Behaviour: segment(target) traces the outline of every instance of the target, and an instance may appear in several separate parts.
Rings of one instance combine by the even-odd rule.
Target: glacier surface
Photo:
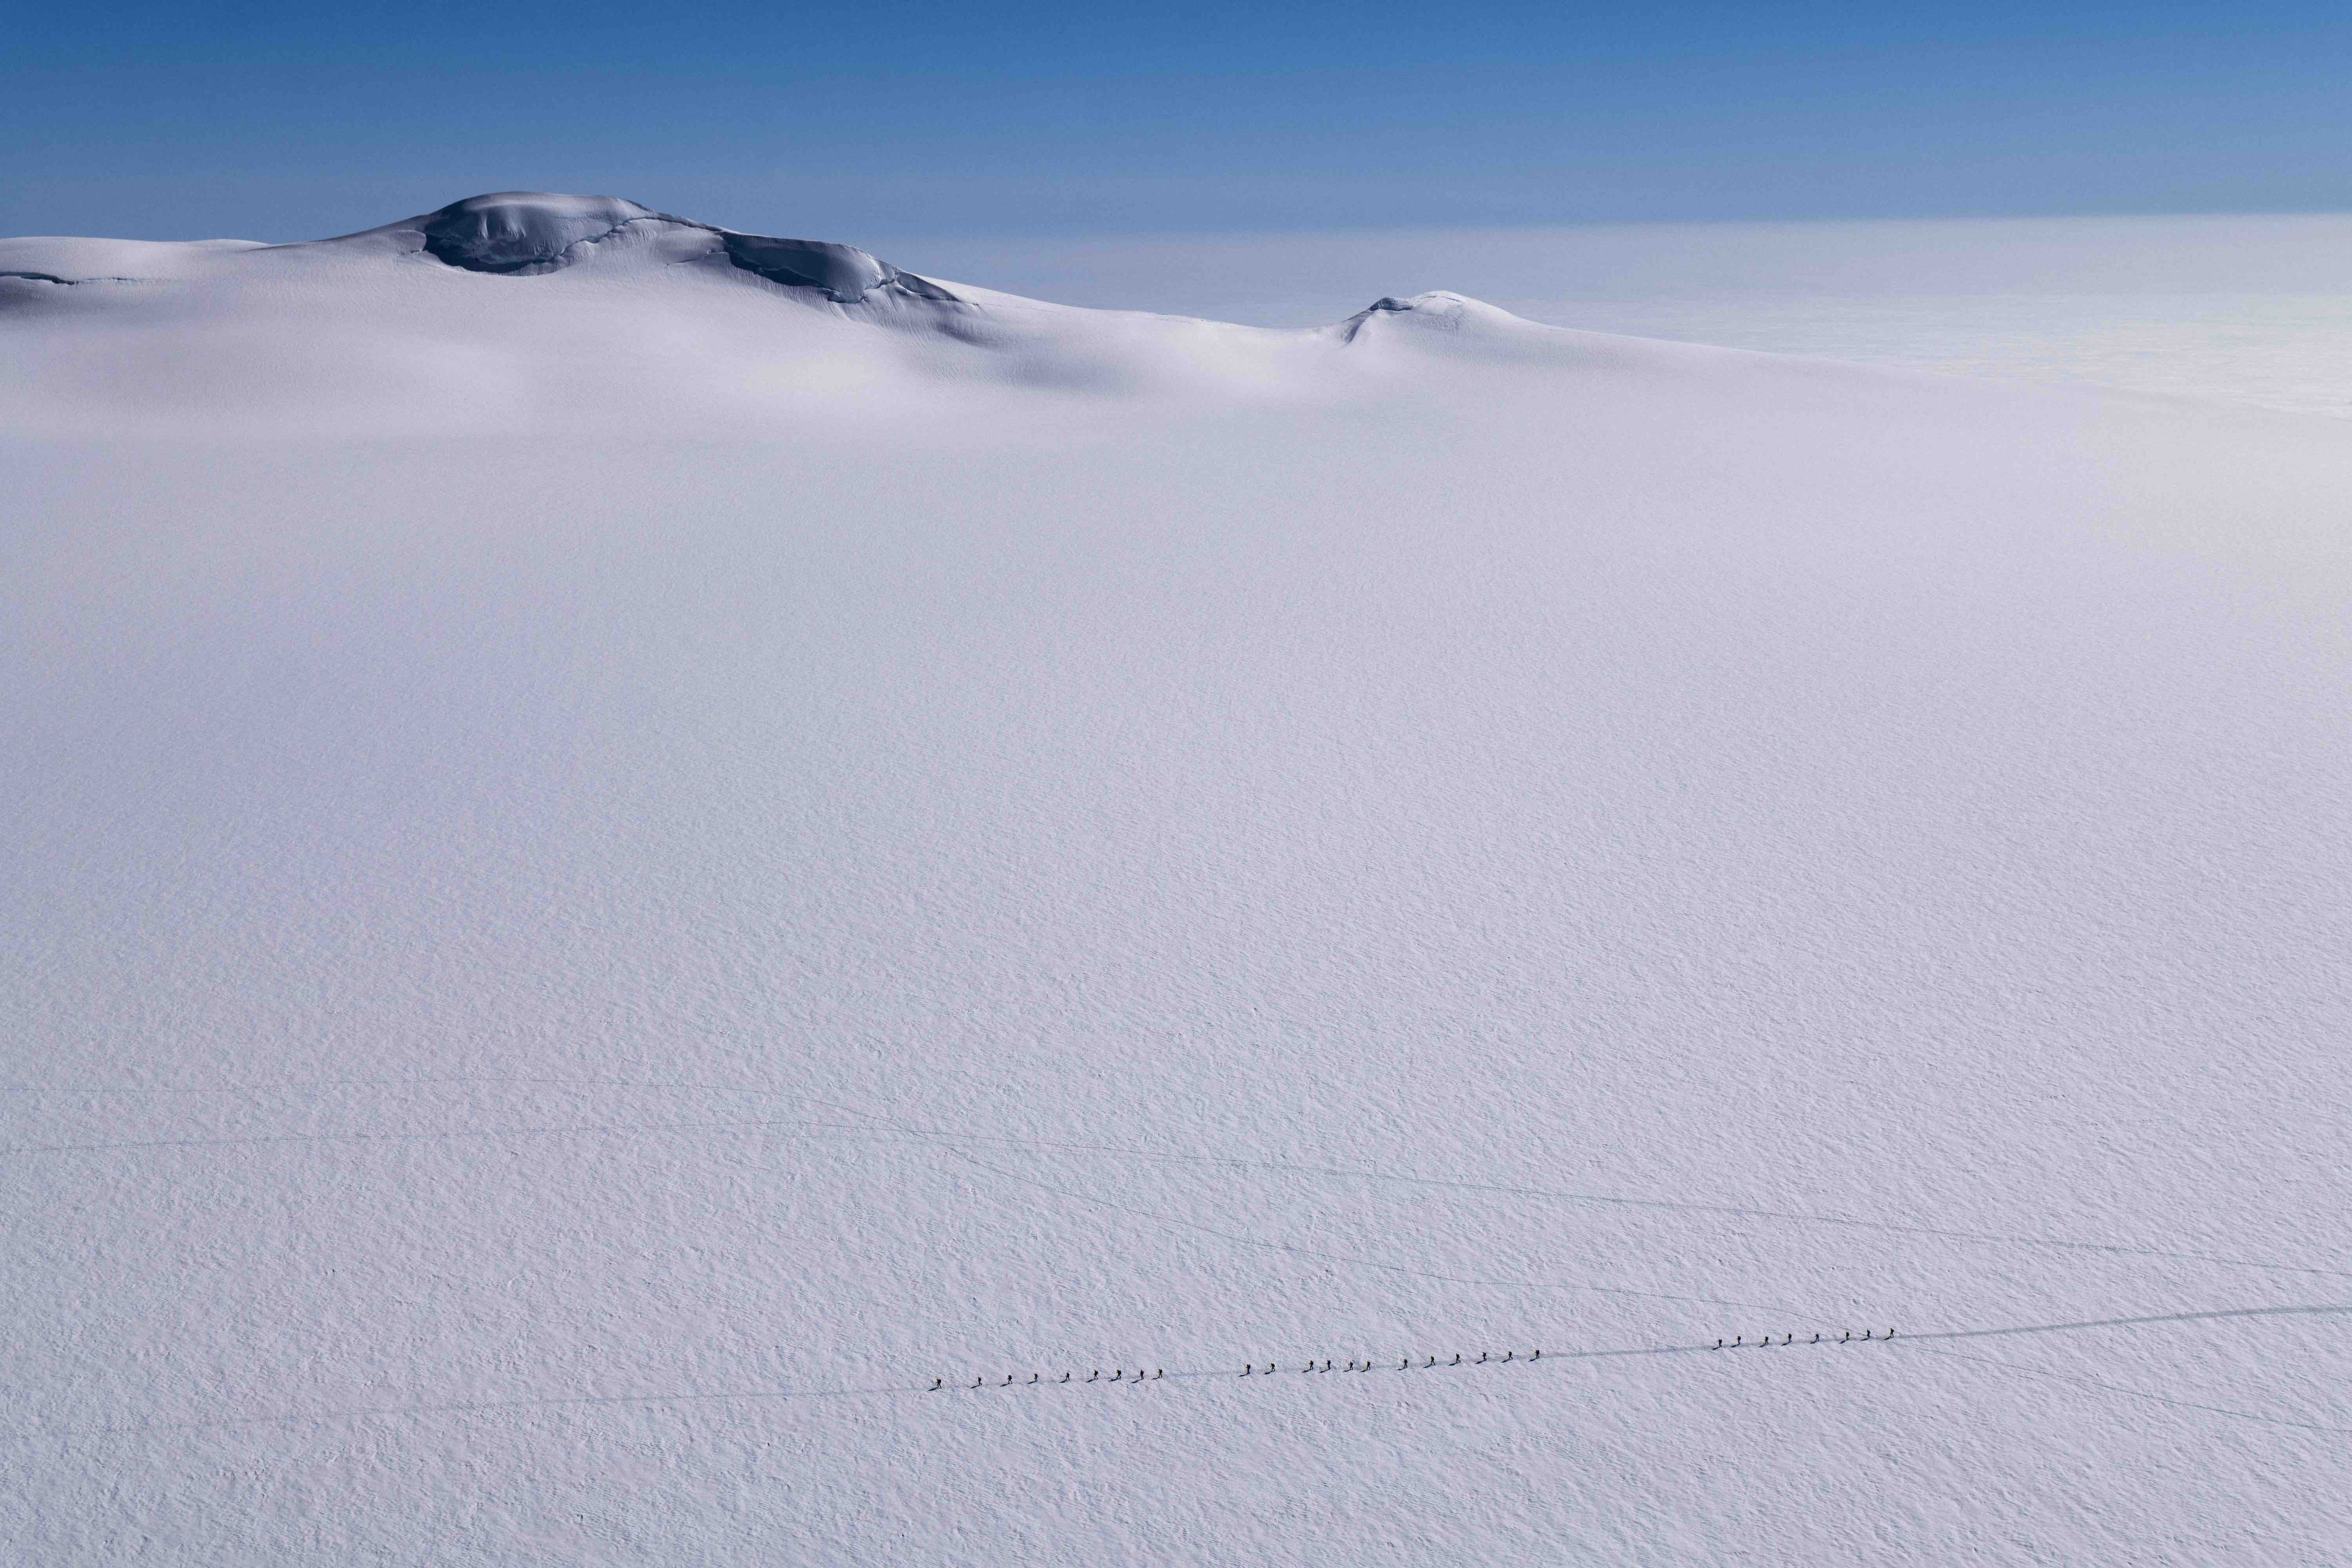
[[[505,195],[310,246],[0,241],[6,842],[0,1284],[0,1554],[19,1563],[2325,1563],[2352,1552],[2352,1350],[2349,1303],[2346,1081],[2352,449],[2340,421],[1923,375],[1544,327],[1443,292],[1297,331],[1052,305],[907,272],[854,247],[740,235],[606,199]]]

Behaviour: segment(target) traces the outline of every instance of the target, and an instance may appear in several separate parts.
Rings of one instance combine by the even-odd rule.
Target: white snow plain
[[[0,242],[7,837],[0,1557],[20,1563],[2321,1563],[2352,1556],[2352,1248],[2346,1245],[2352,434],[2339,420],[1929,376],[1546,328],[1444,294],[1302,331],[1050,306],[591,200],[509,196],[309,247]]]

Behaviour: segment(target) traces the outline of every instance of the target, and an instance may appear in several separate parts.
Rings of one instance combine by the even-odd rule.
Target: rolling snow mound
[[[0,351],[17,371],[0,393],[0,414],[32,427],[318,431],[723,425],[834,411],[871,414],[978,390],[1331,402],[1376,393],[1399,374],[1434,374],[1437,363],[1685,363],[1714,353],[1546,328],[1451,292],[1385,299],[1329,329],[1286,331],[1139,312],[1074,309],[927,278],[847,245],[730,231],[609,197],[500,192],[338,238],[277,247],[226,240],[173,245],[42,238],[0,240]]]

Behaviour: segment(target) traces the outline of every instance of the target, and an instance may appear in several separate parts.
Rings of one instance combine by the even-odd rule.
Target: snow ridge
[[[636,226],[656,226],[707,234],[718,242],[712,250],[736,268],[786,287],[823,290],[835,303],[861,303],[869,292],[886,289],[935,301],[956,301],[959,296],[938,283],[904,271],[853,246],[738,232],[660,212],[618,197],[506,191],[471,197],[367,234],[415,231],[425,253],[451,267],[501,276],[535,276],[560,270],[583,258],[593,247]]]

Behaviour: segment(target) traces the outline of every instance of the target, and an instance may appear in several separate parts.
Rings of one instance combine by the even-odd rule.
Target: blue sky
[[[1377,4],[871,6],[392,4],[371,10],[279,4],[25,7],[0,36],[0,231],[302,238],[368,226],[488,188],[604,191],[740,227],[844,237],[1287,230],[1630,220],[2014,214],[2342,210],[2352,207],[2352,14],[2342,5],[1984,5],[1923,11],[1882,5],[1484,5],[1460,11]]]

